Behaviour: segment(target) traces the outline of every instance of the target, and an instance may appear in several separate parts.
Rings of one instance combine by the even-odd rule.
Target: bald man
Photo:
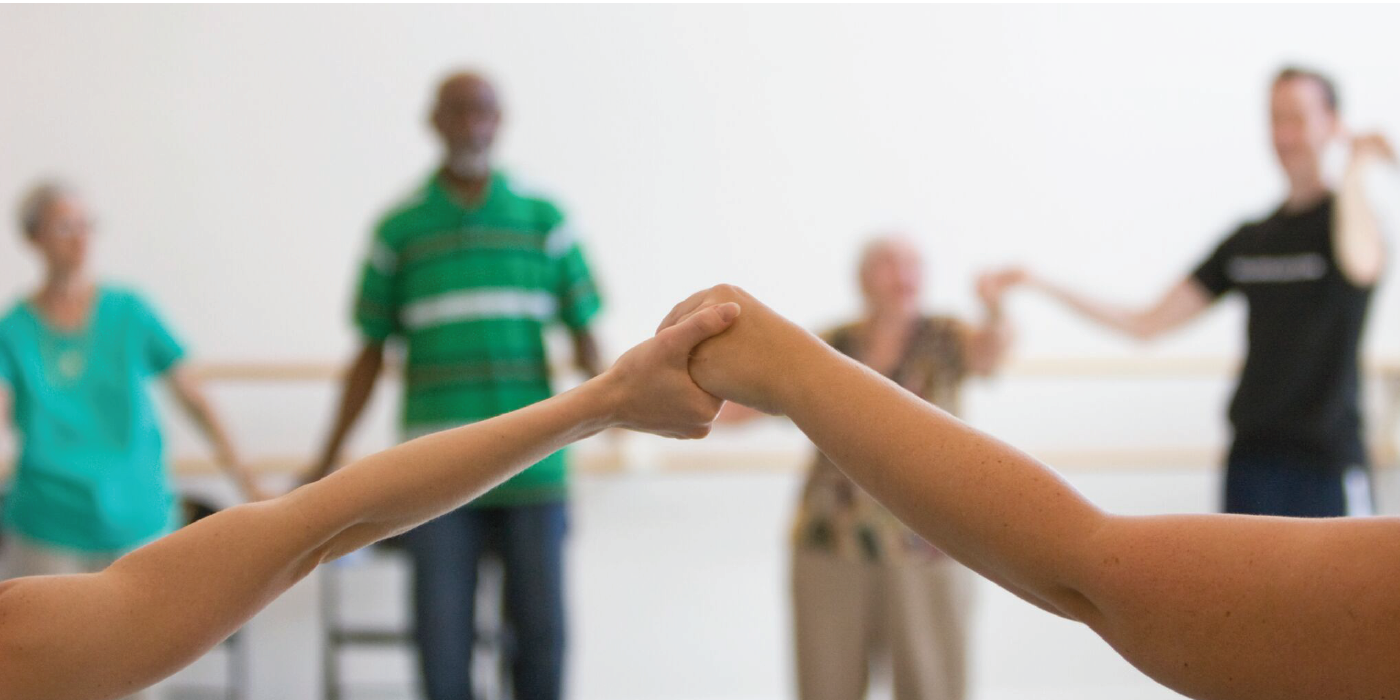
[[[437,91],[430,121],[443,147],[442,163],[419,189],[379,221],[363,268],[354,318],[364,342],[347,376],[337,419],[311,478],[329,473],[381,370],[386,340],[399,337],[407,346],[402,425],[405,440],[457,425],[482,420],[547,399],[552,391],[543,333],[547,325],[559,321],[571,332],[577,365],[589,377],[598,373],[597,347],[587,327],[600,308],[599,296],[578,243],[563,213],[552,202],[523,190],[492,166],[492,154],[502,115],[497,89],[476,72],[447,76]],[[561,694],[565,639],[563,547],[566,529],[567,476],[564,453],[557,451],[469,504],[410,532],[406,540],[414,562],[415,629],[428,700],[471,699],[477,569],[482,553],[494,549],[505,568],[504,617],[514,643],[508,646],[511,679],[517,700],[557,700]]]

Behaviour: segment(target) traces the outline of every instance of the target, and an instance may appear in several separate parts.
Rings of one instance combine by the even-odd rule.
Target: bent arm
[[[985,274],[978,278],[977,289],[984,308],[984,316],[980,325],[969,329],[964,338],[964,355],[967,359],[968,371],[972,374],[985,377],[996,373],[1004,362],[1013,339],[1014,333],[1004,311],[1004,293],[1013,282],[1014,273]]]
[[[820,343],[740,291],[724,289],[701,298],[706,302],[737,300],[746,310],[738,325],[697,349],[691,373],[711,393],[789,416],[847,475],[931,543],[1021,597],[1087,624],[1136,666],[1160,682],[1191,697],[1230,700],[1382,697],[1400,686],[1400,600],[1390,583],[1400,577],[1400,518],[1305,520],[1216,515],[1202,516],[1123,517],[1106,514],[1081,496],[1053,471],[1022,452],[968,426]]]
[[[975,430],[868,369],[820,346],[812,345],[792,362],[792,386],[777,396],[777,406],[845,473],[928,541],[976,571],[1010,587],[1039,606],[1078,620],[1092,613],[1073,577],[1078,565],[1063,545],[1092,538],[1107,517],[1054,473],[1017,450]]]
[[[1385,245],[1388,232],[1384,231],[1381,219],[1367,192],[1367,177],[1370,171],[1386,162],[1394,164],[1395,156],[1386,140],[1378,135],[1360,137],[1353,149],[1353,155],[1337,190],[1333,241],[1333,251],[1339,267],[1352,284],[1362,287],[1372,286],[1380,280],[1385,266]]]
[[[1390,584],[1400,575],[1400,519],[1313,521],[1224,516],[1117,517],[1102,513],[1035,459],[957,421],[860,367],[830,357],[799,374],[823,381],[799,381],[802,390],[781,402],[785,411],[843,471],[934,545],[1027,600],[1086,623],[1147,675],[1193,698],[1260,698],[1377,697],[1400,686],[1400,601]],[[1353,695],[1337,695],[1338,679],[1359,691]],[[851,416],[880,417],[852,422]]]

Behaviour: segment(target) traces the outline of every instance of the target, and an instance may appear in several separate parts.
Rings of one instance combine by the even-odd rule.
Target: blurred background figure
[[[123,554],[179,526],[177,495],[164,458],[162,432],[149,388],[150,378],[162,377],[213,448],[219,462],[237,482],[247,499],[258,500],[265,496],[245,469],[197,380],[184,366],[185,350],[150,304],[133,290],[95,281],[89,264],[92,226],[84,201],[71,189],[55,182],[33,186],[18,208],[20,229],[45,266],[40,289],[16,303],[0,320],[0,410],[9,409],[20,448],[3,513],[7,574],[14,577],[99,571]]]
[[[411,197],[394,208],[378,225],[362,275],[354,316],[364,342],[346,379],[336,421],[311,478],[320,478],[338,463],[345,438],[364,406],[383,365],[385,342],[395,336],[407,343],[402,429],[404,440],[492,417],[550,397],[550,370],[543,334],[547,324],[559,320],[571,331],[577,366],[589,376],[599,373],[598,352],[588,326],[601,304],[584,257],[562,212],[552,202],[521,190],[492,166],[492,149],[502,117],[497,92],[489,81],[476,73],[456,73],[440,84],[430,120],[444,147],[443,163]],[[567,528],[565,455],[560,451],[470,503],[407,534],[405,541],[413,557],[415,629],[428,700],[463,700],[473,696],[472,662],[478,563],[487,550],[498,554],[504,569],[504,617],[510,643],[506,649],[514,695],[519,700],[553,700],[561,695],[565,639],[563,546]]]
[[[960,700],[967,697],[968,635],[975,575],[921,539],[843,475],[822,453],[816,452],[808,472],[792,531],[792,589],[798,689],[801,700],[857,700],[865,696],[871,680],[891,675],[896,700]],[[980,325],[922,311],[923,264],[917,247],[904,237],[881,237],[867,244],[859,263],[858,276],[865,308],[863,317],[822,334],[834,348],[874,369],[925,400],[959,416],[962,386],[969,377],[994,374],[1005,356],[1013,334],[1002,312],[1001,298],[1012,275],[983,275],[976,286],[986,313]],[[730,405],[721,418],[730,424],[762,416],[752,409]]]
[[[1308,69],[1286,68],[1275,75],[1269,97],[1273,148],[1289,187],[1285,201],[1267,218],[1240,226],[1193,271],[1149,308],[1131,309],[1081,295],[1026,271],[1018,279],[1100,324],[1142,340],[1152,340],[1195,319],[1230,290],[1240,290],[1248,305],[1247,354],[1228,416],[1235,432],[1227,460],[1223,506],[1228,513],[1308,517],[1356,515],[1372,513],[1369,461],[1363,440],[1359,390],[1359,352],[1367,311],[1385,265],[1385,226],[1368,196],[1367,175],[1379,162],[1395,163],[1395,152],[1380,134],[1350,135],[1339,117],[1337,89],[1328,77]],[[1329,147],[1349,149],[1350,157],[1338,186],[1328,182],[1324,165]]]

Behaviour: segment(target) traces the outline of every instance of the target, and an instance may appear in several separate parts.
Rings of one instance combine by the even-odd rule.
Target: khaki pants
[[[948,558],[891,565],[877,565],[848,560],[827,554],[800,550],[794,553],[792,576],[798,689],[800,700],[859,700],[865,696],[873,670],[877,679],[890,669],[895,700],[963,700],[967,694],[967,638],[975,574]]]
[[[4,545],[5,573],[11,578],[33,576],[66,575],[98,572],[104,570],[125,552],[89,553],[49,547],[43,544],[27,540],[7,531]],[[153,700],[156,696],[150,689],[129,696],[124,700]]]

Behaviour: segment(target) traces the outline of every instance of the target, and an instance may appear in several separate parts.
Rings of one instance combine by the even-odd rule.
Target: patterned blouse
[[[930,560],[944,555],[902,523],[849,479],[819,450],[814,457],[802,494],[793,531],[794,547],[872,563],[896,563],[909,560]],[[968,374],[964,339],[968,331],[962,322],[948,317],[921,317],[910,338],[902,358],[888,377],[906,389],[955,416],[960,414],[961,385]],[[859,350],[855,324],[847,324],[822,335],[835,349],[856,359]]]

